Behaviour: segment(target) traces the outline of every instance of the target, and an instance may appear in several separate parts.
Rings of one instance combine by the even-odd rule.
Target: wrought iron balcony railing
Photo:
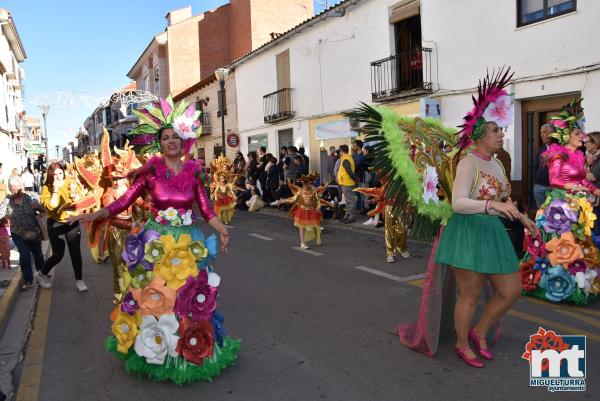
[[[295,116],[295,112],[293,108],[292,97],[292,88],[284,88],[263,96],[264,123],[272,123],[292,118]]]
[[[372,97],[372,101],[384,101],[389,99],[407,96],[425,91],[431,91],[432,87],[431,76],[431,48],[425,48],[401,53],[371,63],[371,75]]]

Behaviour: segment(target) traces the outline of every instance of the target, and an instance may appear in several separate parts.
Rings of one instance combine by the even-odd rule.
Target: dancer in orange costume
[[[227,225],[231,223],[233,217],[236,198],[235,190],[242,190],[233,184],[239,176],[231,173],[232,169],[232,162],[222,155],[211,163],[211,169],[213,172],[213,182],[210,187],[214,210],[223,223]]]
[[[327,187],[326,183],[319,187],[315,188],[314,184],[319,175],[317,172],[313,172],[300,178],[303,187],[300,188],[290,183],[289,185],[294,196],[280,201],[280,204],[288,203],[293,205],[289,213],[294,216],[294,225],[299,228],[300,240],[300,247],[303,249],[309,249],[306,243],[316,237],[316,244],[321,246],[321,231],[322,215],[320,209],[321,205],[332,206],[330,203],[320,198]]]

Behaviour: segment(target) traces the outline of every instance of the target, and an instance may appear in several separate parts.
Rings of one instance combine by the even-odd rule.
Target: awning
[[[43,146],[39,144],[33,144],[29,145],[24,148],[26,152],[30,155],[40,155],[45,154],[45,150]]]

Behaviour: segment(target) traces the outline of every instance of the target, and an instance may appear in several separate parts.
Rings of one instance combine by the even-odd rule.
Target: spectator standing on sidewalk
[[[21,288],[24,291],[32,288],[34,278],[31,263],[31,256],[33,255],[36,271],[39,272],[43,268],[44,260],[41,244],[42,238],[42,234],[36,218],[37,212],[43,212],[42,206],[25,193],[22,178],[17,176],[9,178],[9,188],[11,195],[6,198],[0,205],[0,218],[5,219],[9,219],[12,225],[12,238],[19,252],[19,259],[24,282]]]
[[[243,187],[245,182],[246,166],[246,162],[241,151],[237,151],[236,156],[233,162],[233,173],[239,176],[236,181],[235,185],[239,187]]]
[[[22,173],[21,177],[23,182],[25,192],[29,193],[27,194],[32,194],[35,190],[35,178],[33,174],[31,172],[29,168],[25,168]]]
[[[287,155],[284,160],[283,166],[284,174],[284,179],[286,183],[291,180],[292,181],[296,180],[297,171],[297,167],[294,161],[295,157],[297,154],[297,149],[293,146],[289,146],[287,150]]]
[[[535,201],[538,208],[546,201],[546,194],[550,189],[548,166],[542,162],[542,153],[546,151],[550,143],[550,134],[555,132],[555,127],[551,124],[543,124],[540,130],[540,135],[542,142],[534,160],[534,185],[533,189]]]
[[[80,245],[81,233],[79,223],[68,224],[68,219],[78,196],[76,183],[69,179],[65,179],[65,172],[61,165],[55,162],[48,167],[46,182],[41,193],[41,203],[48,215],[48,235],[52,251],[52,255],[45,263],[42,273],[38,275],[40,285],[44,288],[50,288],[51,284],[48,274],[63,258],[65,251],[65,241],[68,248],[76,281],[76,288],[81,292],[88,291],[87,286],[82,278],[82,261]]]
[[[355,222],[356,204],[356,197],[353,190],[357,185],[358,179],[355,174],[355,161],[349,153],[348,145],[344,144],[340,146],[340,159],[341,163],[337,175],[338,184],[346,202],[345,215],[343,221],[346,224]]]
[[[298,153],[302,156],[304,163],[305,164],[308,169],[309,167],[309,158],[305,153],[305,149],[304,147],[300,147],[298,150]]]
[[[362,188],[365,188],[364,180],[365,176],[365,168],[364,163],[365,157],[363,153],[363,141],[356,139],[352,147],[352,157],[354,161],[355,165],[355,173],[357,178],[356,185]],[[354,193],[357,199],[356,204],[357,210],[362,210],[363,208],[364,201],[366,197],[359,193]]]
[[[258,158],[256,151],[250,151],[247,155],[248,159],[247,168],[247,172],[246,179],[254,181],[255,183],[257,178],[258,172],[257,168],[258,166],[257,158]]]
[[[325,159],[325,165],[323,166],[323,170],[321,174],[323,184],[324,183],[334,183],[336,175],[335,174],[335,165],[338,158],[336,154],[336,150],[334,146],[329,147],[329,153]]]

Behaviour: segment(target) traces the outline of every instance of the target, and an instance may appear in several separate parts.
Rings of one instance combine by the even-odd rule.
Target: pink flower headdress
[[[467,148],[473,141],[481,138],[485,132],[485,124],[488,122],[495,122],[501,127],[506,127],[512,123],[513,115],[513,106],[511,96],[503,89],[508,85],[514,74],[508,67],[505,71],[503,67],[496,73],[494,70],[491,75],[488,73],[484,79],[479,81],[477,98],[473,97],[474,108],[464,117],[464,123],[459,126],[460,130],[457,135],[459,135],[458,146],[460,150]]]
[[[133,112],[138,118],[140,125],[130,132],[131,143],[139,154],[148,153],[156,153],[160,151],[159,142],[159,136],[162,130],[168,128],[172,128],[183,141],[183,149],[184,153],[188,153],[194,143],[196,138],[200,135],[201,127],[199,119],[201,113],[195,109],[194,104],[190,104],[185,99],[175,105],[171,96],[165,99],[145,104]]]

